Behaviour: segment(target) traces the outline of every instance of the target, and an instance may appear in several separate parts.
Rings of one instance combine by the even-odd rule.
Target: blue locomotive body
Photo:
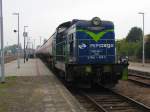
[[[81,23],[76,25],[76,35],[77,43],[76,48],[78,52],[77,55],[77,63],[82,64],[114,64],[115,62],[115,43],[114,28],[113,24],[107,25],[102,23],[100,27],[89,25],[82,25]]]
[[[115,85],[118,81],[120,79],[127,79],[128,74],[127,73],[128,64],[126,63],[119,63],[116,61],[115,42],[114,25],[112,22],[108,21],[102,21],[97,17],[96,17],[89,21],[85,20],[75,20],[63,23],[64,24],[59,25],[54,34],[48,41],[50,45],[52,50],[47,56],[51,55],[50,56],[48,60],[52,60],[49,63],[51,64],[52,68],[56,68],[64,72],[64,78],[68,81],[74,82],[91,83],[99,83],[105,85]],[[43,54],[39,52],[39,53],[36,54],[40,54],[43,58]],[[44,44],[43,47],[44,48]]]

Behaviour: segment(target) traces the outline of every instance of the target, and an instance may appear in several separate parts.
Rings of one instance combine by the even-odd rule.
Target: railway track
[[[17,59],[17,56],[5,56],[4,59],[5,63],[9,63],[9,62]]]
[[[130,69],[128,70],[129,74],[129,75],[133,76],[132,75],[140,77],[145,77],[150,79],[150,73],[143,71],[139,71]]]
[[[99,90],[75,90],[75,92],[72,92],[81,104],[87,111],[88,112],[150,112],[150,107],[148,107],[143,104],[133,100],[133,99],[127,97],[120,94],[119,94],[107,89],[101,89]]]
[[[129,75],[129,76],[128,80],[135,83],[145,87],[150,87],[150,77],[143,76],[139,75]]]

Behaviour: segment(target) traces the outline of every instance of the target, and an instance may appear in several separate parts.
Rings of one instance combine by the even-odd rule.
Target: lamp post
[[[12,14],[18,16],[18,32],[17,30],[18,34],[18,47],[17,52],[18,50],[17,54],[18,56],[17,57],[18,69],[20,68],[20,49],[19,45],[20,41],[19,32],[20,28],[19,30],[19,13],[14,13]]]
[[[40,35],[40,45],[41,47],[41,42],[42,38]]]
[[[36,39],[34,39],[34,49],[37,49],[35,47],[35,43]]]
[[[1,48],[1,83],[4,83],[5,81],[4,67],[4,51],[3,46],[4,48],[3,41],[4,41],[3,38],[3,19],[2,6],[2,0],[0,0],[0,34]]]
[[[142,58],[142,62],[144,67],[145,61],[145,46],[144,33],[144,12],[140,12],[137,14],[141,14],[143,18],[143,51],[142,54],[143,52]]]
[[[24,62],[25,64],[26,52],[25,46],[26,42],[27,32],[25,31],[26,27],[27,27],[29,26],[24,26],[24,30],[23,34],[24,38]]]
[[[29,58],[30,48],[30,39],[29,35],[27,39],[26,52],[26,60],[27,62]]]

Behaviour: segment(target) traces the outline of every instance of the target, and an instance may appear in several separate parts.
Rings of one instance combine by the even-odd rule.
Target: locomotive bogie
[[[124,75],[124,77],[128,74],[124,74],[124,72],[122,72],[126,69],[121,64],[115,65],[116,64],[112,65],[68,65],[64,72],[65,72],[65,77],[68,82],[70,81],[75,82],[76,82],[80,83],[84,81],[84,82],[88,82],[89,83],[90,81],[91,85],[93,83],[98,83],[104,85],[113,85],[117,84],[119,79],[121,79]]]

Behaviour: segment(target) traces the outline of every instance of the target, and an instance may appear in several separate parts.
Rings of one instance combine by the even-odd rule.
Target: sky
[[[145,34],[149,34],[150,32],[150,0],[3,0],[3,11],[4,33],[4,44],[5,46],[15,44],[17,43],[17,34],[12,31],[17,28],[17,16],[11,14],[17,11],[20,15],[20,41],[23,47],[23,34],[24,26],[29,26],[26,28],[26,32],[27,31],[31,41],[35,40],[35,46],[39,45],[40,43],[40,36],[42,39],[48,39],[54,32],[57,26],[62,23],[74,19],[81,19],[90,20],[94,17],[96,16],[101,18],[101,20],[106,20],[113,21],[115,26],[115,29],[116,39],[121,39],[127,36],[128,33],[131,28],[135,26],[143,28],[142,27],[142,15],[138,14],[138,12],[144,12],[145,14]]]

